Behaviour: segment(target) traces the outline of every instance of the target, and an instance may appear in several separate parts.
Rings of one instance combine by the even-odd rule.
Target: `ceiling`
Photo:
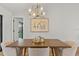
[[[29,7],[30,8],[32,4],[24,3],[0,3],[0,7],[1,6],[8,10],[9,11],[11,11],[13,13],[23,13],[26,9],[27,11]]]
[[[23,12],[28,11],[28,9],[37,4],[31,3],[0,3],[0,7],[1,6],[5,8],[13,13],[16,13],[14,14],[19,13],[25,13]],[[77,6],[78,5],[79,7],[79,4],[77,3],[72,4],[64,3],[66,4],[62,3],[63,4],[59,3],[41,3],[42,6],[47,9],[47,5],[48,7],[51,6],[59,6],[60,5],[64,6],[67,5],[65,6],[69,5],[67,6],[71,5],[69,6],[73,5],[71,6],[75,5]]]
[[[0,7],[1,5],[3,7],[9,11],[10,11],[15,14],[22,14],[27,13],[28,9],[32,7],[32,6],[36,6],[38,4],[36,3],[0,3]],[[49,3],[40,3],[40,5],[42,5],[45,9],[45,6],[50,5]]]

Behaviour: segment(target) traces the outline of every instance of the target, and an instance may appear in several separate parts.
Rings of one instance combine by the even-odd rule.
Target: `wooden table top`
[[[45,42],[40,44],[34,44],[32,41],[32,39],[23,39],[25,40],[21,43],[20,43],[17,41],[10,44],[5,47],[12,47],[25,48],[25,47],[28,48],[45,48],[49,47],[54,48],[70,48],[72,47],[63,42],[57,39],[45,39]]]

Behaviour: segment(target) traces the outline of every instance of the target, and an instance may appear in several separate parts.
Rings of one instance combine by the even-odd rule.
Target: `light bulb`
[[[43,7],[40,8],[42,12],[43,8]]]
[[[31,12],[31,9],[27,10],[30,12]]]
[[[43,12],[43,15],[45,15],[45,12]]]
[[[33,13],[33,17],[34,16],[37,14]]]

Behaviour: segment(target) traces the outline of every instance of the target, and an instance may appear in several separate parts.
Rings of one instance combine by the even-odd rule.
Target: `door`
[[[16,19],[16,16],[13,20],[13,39],[16,41],[20,39],[18,38],[22,38],[23,40],[23,18],[19,18],[17,17]]]

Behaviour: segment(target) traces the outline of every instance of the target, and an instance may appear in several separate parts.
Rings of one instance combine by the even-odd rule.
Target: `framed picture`
[[[48,19],[42,18],[44,19],[38,18],[40,19],[36,18],[38,19],[32,19],[31,22],[31,31],[34,32],[47,32],[48,30]]]

